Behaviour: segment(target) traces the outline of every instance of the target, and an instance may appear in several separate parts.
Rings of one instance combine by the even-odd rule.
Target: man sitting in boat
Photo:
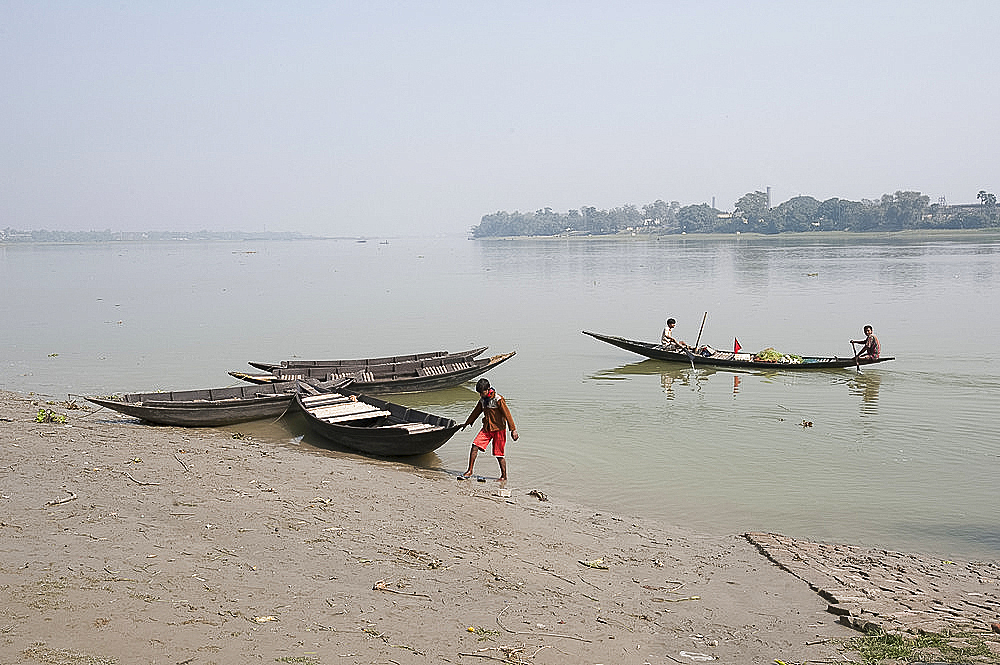
[[[880,355],[880,344],[873,332],[873,327],[867,324],[863,329],[866,338],[863,340],[851,340],[852,345],[859,344],[863,345],[859,351],[855,354],[855,360],[867,357],[873,359],[878,359]]]
[[[673,335],[673,330],[677,321],[673,318],[668,318],[664,329],[661,336],[661,349],[669,351],[683,351],[688,349],[687,345],[682,341],[676,340]]]
[[[684,342],[673,337],[673,329],[676,324],[675,319],[669,318],[666,322],[666,326],[662,332],[661,341],[661,349],[669,351],[695,353],[698,355],[709,357],[713,356],[718,353],[717,350],[708,345],[703,345],[696,350],[689,346]]]

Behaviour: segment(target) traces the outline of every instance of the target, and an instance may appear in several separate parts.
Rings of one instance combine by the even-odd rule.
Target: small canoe
[[[413,456],[431,452],[442,446],[460,429],[460,425],[453,420],[406,407],[343,388],[335,390],[324,390],[311,383],[302,381],[295,399],[307,422],[313,431],[336,444],[364,454],[383,456]]]
[[[268,372],[282,371],[290,369],[324,367],[362,368],[374,365],[398,365],[407,363],[426,364],[430,365],[439,364],[446,364],[457,359],[472,359],[483,353],[489,347],[481,347],[451,354],[447,351],[438,351],[415,354],[381,357],[354,359],[320,360],[305,360],[297,359],[283,360],[277,363],[258,362],[252,361],[247,364],[255,368]]]
[[[296,382],[278,382],[271,384],[204,389],[126,394],[109,397],[85,397],[92,403],[154,424],[191,427],[213,427],[278,417],[295,407]],[[346,387],[350,382],[349,378],[323,385],[328,389]]]
[[[489,371],[514,356],[515,351],[486,358],[466,358],[440,365],[432,363],[426,364],[403,363],[396,365],[374,365],[364,368],[310,367],[279,369],[267,374],[250,374],[238,372],[228,372],[233,377],[256,384],[312,379],[324,382],[349,378],[353,380],[352,389],[367,394],[379,394],[417,392],[442,389],[460,385]]]
[[[863,358],[828,356],[801,356],[799,360],[787,361],[771,361],[755,360],[752,354],[725,352],[717,352],[708,356],[681,351],[667,351],[659,344],[582,331],[585,334],[612,345],[652,359],[684,363],[689,365],[766,370],[801,370],[851,368],[894,360],[895,357]]]
[[[126,394],[109,398],[97,397],[85,397],[92,403],[154,424],[193,427],[210,427],[227,425],[280,416],[293,404],[296,388],[295,382],[278,382],[265,385],[240,386],[194,390]]]

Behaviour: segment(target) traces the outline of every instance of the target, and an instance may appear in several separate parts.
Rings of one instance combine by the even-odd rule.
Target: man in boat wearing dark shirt
[[[859,344],[864,345],[855,353],[855,360],[862,358],[878,359],[880,355],[880,344],[877,338],[873,333],[873,329],[871,325],[867,325],[862,329],[867,337],[863,340],[851,340],[852,345]]]

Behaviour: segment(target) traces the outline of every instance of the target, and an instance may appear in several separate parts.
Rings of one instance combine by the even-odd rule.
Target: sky
[[[990,0],[861,2],[664,0],[653,2],[424,1],[338,0],[299,2],[0,0],[0,228],[67,230],[195,230],[290,231],[326,235],[413,235],[465,233],[489,212],[641,206],[659,199],[731,209],[741,195],[770,187],[775,205],[797,195],[858,200],[911,189],[950,203],[975,203],[977,191],[1000,192],[1000,3]]]

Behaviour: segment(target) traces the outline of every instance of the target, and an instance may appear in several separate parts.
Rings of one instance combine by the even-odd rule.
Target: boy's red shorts
[[[496,457],[504,457],[506,438],[506,430],[500,430],[489,432],[481,430],[474,439],[473,444],[480,450],[485,451],[488,443],[492,443],[492,454]]]

